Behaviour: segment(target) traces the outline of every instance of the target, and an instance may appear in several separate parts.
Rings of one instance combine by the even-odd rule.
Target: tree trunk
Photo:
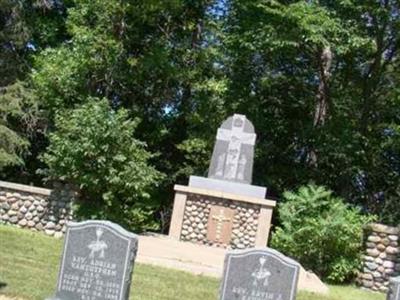
[[[319,128],[325,125],[325,123],[328,117],[329,99],[329,85],[328,83],[331,76],[330,72],[332,64],[333,54],[330,47],[326,46],[320,53],[318,58],[319,78],[319,84],[317,93],[316,98],[316,102],[314,116],[314,120],[313,124],[315,129]],[[312,146],[309,155],[308,160],[310,165],[314,167],[318,167],[317,166],[318,159],[316,151],[315,146]]]

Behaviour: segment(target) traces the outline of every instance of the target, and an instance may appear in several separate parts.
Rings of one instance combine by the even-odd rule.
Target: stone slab
[[[248,299],[255,300],[296,300],[297,287],[300,270],[300,264],[275,250],[268,248],[253,249],[236,251],[228,251],[225,258],[223,277],[220,292],[220,300]]]
[[[10,189],[11,190],[15,190],[15,192],[20,192],[36,194],[40,195],[49,196],[53,190],[42,188],[26,185],[9,182],[4,181],[0,181],[0,188]]]
[[[188,242],[179,241],[165,235],[148,233],[150,234],[139,236],[140,247],[138,251],[137,262],[179,270],[186,271],[198,275],[210,276],[216,278],[221,278],[223,270],[224,259],[226,253],[226,249],[195,244]],[[299,281],[297,289],[315,293],[328,294],[330,289],[314,274],[306,271],[301,267]]]
[[[264,199],[266,195],[267,189],[264,187],[247,184],[241,183],[222,180],[218,179],[201,177],[197,176],[190,176],[189,181],[189,186],[199,188],[235,194],[251,197]]]
[[[387,300],[400,300],[400,277],[396,277],[398,278],[394,278],[390,279],[389,289],[387,295]]]
[[[54,299],[67,300],[77,299],[104,300],[108,299],[123,300],[128,300],[132,273],[138,245],[138,239],[136,235],[123,229],[119,225],[106,221],[87,221],[79,223],[68,223],[59,273],[56,294]]]

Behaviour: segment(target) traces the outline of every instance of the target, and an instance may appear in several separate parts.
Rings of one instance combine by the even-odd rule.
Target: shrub
[[[333,196],[332,191],[320,186],[309,185],[301,187],[297,192],[284,192],[285,202],[280,206],[279,211],[281,226],[277,228],[272,238],[272,247],[276,248],[288,255],[297,259],[306,269],[310,269],[327,281],[338,283],[352,279],[360,265],[362,248],[363,226],[372,220],[372,218],[361,215],[360,210],[344,203],[342,199]]]
[[[152,155],[145,150],[145,144],[132,137],[137,124],[137,120],[130,120],[126,110],[121,109],[117,111],[112,110],[106,100],[91,99],[88,103],[72,110],[67,110],[56,117],[56,130],[48,136],[50,144],[42,159],[49,166],[44,172],[48,179],[65,181],[74,184],[80,188],[82,201],[78,204],[77,217],[108,219],[120,223],[133,230],[157,229],[157,225],[152,216],[157,203],[153,203],[150,196],[151,190],[161,178],[161,174],[147,163]]]

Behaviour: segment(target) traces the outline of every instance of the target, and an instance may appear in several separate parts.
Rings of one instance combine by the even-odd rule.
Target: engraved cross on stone
[[[220,162],[217,171],[217,176],[222,176],[224,179],[231,180],[237,179],[242,180],[244,179],[244,169],[247,162],[245,156],[241,154],[241,148],[242,144],[245,144],[255,146],[256,134],[252,133],[248,133],[244,132],[245,120],[245,116],[236,114],[233,117],[233,122],[231,130],[219,128],[217,134],[217,140],[225,141],[229,142],[225,163]]]
[[[216,235],[216,240],[219,241],[220,241],[221,237],[221,233],[224,222],[228,222],[231,221],[231,218],[226,217],[223,209],[220,209],[219,211],[219,215],[215,216],[215,215],[211,218],[217,222]]]

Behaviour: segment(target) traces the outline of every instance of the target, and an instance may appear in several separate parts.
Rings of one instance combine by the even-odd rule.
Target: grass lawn
[[[62,241],[41,234],[4,225],[0,225],[0,295],[4,295],[26,299],[42,300],[54,293],[56,284],[62,245]],[[219,280],[202,276],[196,276],[189,273],[145,265],[137,264],[135,266],[131,291],[131,299],[152,300],[218,300],[218,294]],[[296,300],[385,300],[384,295],[362,291],[353,287],[330,286],[331,292],[329,296],[322,296],[300,292]]]

